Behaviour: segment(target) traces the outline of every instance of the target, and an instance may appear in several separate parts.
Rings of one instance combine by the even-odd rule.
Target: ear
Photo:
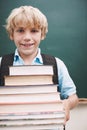
[[[45,37],[43,36],[42,35],[41,40],[44,40]]]
[[[12,35],[10,35],[10,39],[13,40],[14,40]]]

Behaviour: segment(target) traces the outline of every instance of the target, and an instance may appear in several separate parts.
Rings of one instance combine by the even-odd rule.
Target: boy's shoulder
[[[10,53],[12,54],[7,54],[1,57],[0,58],[0,65],[2,64],[6,64],[5,63],[9,65],[11,63],[12,63],[14,57],[14,53]]]
[[[41,53],[42,58],[44,63],[47,62],[45,63],[52,64],[56,63],[55,57],[51,55]]]

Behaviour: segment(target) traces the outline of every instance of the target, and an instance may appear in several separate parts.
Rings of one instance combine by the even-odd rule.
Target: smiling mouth
[[[28,47],[30,47],[34,45],[35,44],[31,43],[29,44],[21,44],[21,46]]]

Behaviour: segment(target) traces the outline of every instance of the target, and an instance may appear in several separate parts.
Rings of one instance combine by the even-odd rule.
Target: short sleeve
[[[66,66],[63,61],[58,58],[56,58],[58,70],[58,74],[59,86],[58,87],[60,88],[58,88],[61,94],[61,98],[64,99],[69,98],[67,97],[76,93],[76,87],[70,75]]]

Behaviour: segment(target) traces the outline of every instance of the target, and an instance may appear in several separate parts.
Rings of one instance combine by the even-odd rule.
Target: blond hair
[[[21,7],[13,9],[9,16],[6,20],[6,23],[5,27],[10,37],[11,35],[12,37],[13,32],[15,27],[20,27],[22,25],[26,27],[29,26],[30,28],[34,28],[41,29],[41,34],[43,35],[41,35],[44,39],[46,35],[46,34],[48,31],[48,24],[46,16],[38,9],[34,7],[30,6],[21,6]]]

